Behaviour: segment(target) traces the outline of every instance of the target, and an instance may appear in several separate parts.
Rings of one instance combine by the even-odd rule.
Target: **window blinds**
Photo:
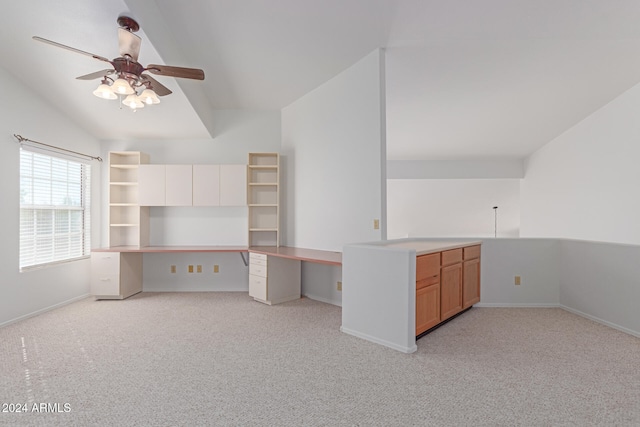
[[[20,151],[20,269],[81,258],[90,255],[90,169],[89,165],[28,150],[23,147]]]

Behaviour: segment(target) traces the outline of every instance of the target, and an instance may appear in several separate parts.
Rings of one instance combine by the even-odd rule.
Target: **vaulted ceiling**
[[[98,139],[180,139],[216,137],[211,118],[221,109],[279,110],[317,87],[376,49],[386,49],[387,133],[388,159],[523,158],[640,81],[640,1],[636,0],[230,0],[27,0],[3,3],[0,19],[0,65]],[[174,93],[162,99],[162,103],[133,113],[119,107],[118,102],[101,100],[90,94],[100,81],[81,81],[74,78],[105,68],[105,63],[73,52],[33,41],[35,35],[109,58],[118,57],[116,18],[121,14],[131,15],[140,23],[142,44],[139,62],[199,68],[205,70],[205,81],[154,76]]]

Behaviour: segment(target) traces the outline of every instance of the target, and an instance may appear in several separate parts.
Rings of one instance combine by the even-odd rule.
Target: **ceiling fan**
[[[118,27],[119,50],[120,56],[113,60],[40,37],[34,35],[32,39],[85,55],[110,64],[113,67],[77,77],[81,80],[90,80],[102,78],[101,84],[93,93],[97,96],[104,99],[117,99],[119,95],[127,95],[122,103],[133,109],[142,108],[146,105],[160,103],[158,96],[164,96],[173,93],[169,89],[145,72],[170,77],[204,80],[204,71],[200,69],[151,64],[145,67],[138,62],[138,57],[142,38],[135,34],[140,28],[138,23],[132,18],[126,15],[122,15],[117,18]]]

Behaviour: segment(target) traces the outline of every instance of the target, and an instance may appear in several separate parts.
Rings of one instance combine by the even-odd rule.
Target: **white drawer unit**
[[[91,267],[92,271],[91,280],[91,294],[97,299],[124,299],[142,291],[142,253],[118,252],[92,252],[91,257]]]
[[[270,305],[277,304],[292,300],[299,299],[301,294],[301,261],[297,260],[265,255],[259,253],[251,252],[249,266],[249,295],[257,301]]]

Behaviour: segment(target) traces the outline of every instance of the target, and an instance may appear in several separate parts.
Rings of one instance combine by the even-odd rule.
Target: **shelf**
[[[135,164],[111,164],[110,167],[120,169],[137,169],[139,165]]]
[[[136,182],[111,182],[108,184],[112,185],[119,186],[136,186],[139,184]]]
[[[279,172],[279,153],[249,153],[247,180],[247,202],[249,208],[248,217],[249,245],[270,246],[279,246],[280,242],[279,229],[279,207],[280,191],[279,183],[280,179]]]

